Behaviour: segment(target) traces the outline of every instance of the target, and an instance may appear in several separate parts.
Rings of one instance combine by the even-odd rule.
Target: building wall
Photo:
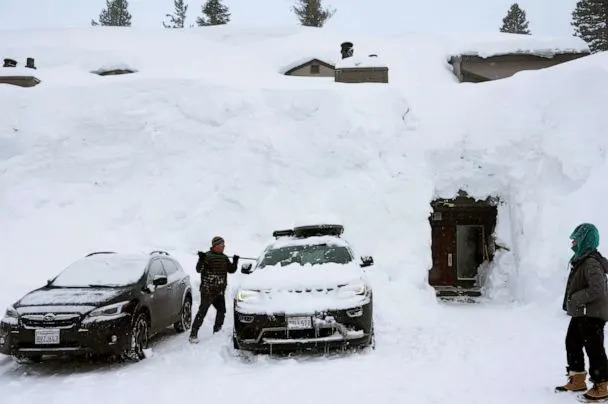
[[[31,87],[35,86],[40,83],[40,80],[32,76],[3,76],[5,77],[0,76],[0,84],[9,84],[18,86],[23,87]]]
[[[368,82],[387,83],[389,82],[388,75],[388,68],[343,68],[339,69],[336,69],[335,76],[335,82],[352,83],[363,83]]]
[[[334,70],[322,64],[318,64],[319,68],[319,73],[315,74],[311,73],[311,65],[315,63],[311,63],[304,66],[288,74],[291,76],[310,77],[334,77]]]

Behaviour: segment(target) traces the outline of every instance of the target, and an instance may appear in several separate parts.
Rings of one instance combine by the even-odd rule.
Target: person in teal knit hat
[[[563,302],[563,308],[571,318],[566,337],[567,370],[568,380],[567,384],[556,387],[556,391],[586,391],[583,396],[590,401],[608,399],[608,361],[604,347],[604,327],[608,317],[608,285],[606,277],[608,270],[608,262],[597,249],[599,245],[600,238],[598,229],[593,224],[584,223],[577,226],[570,236],[572,243],[571,248],[574,254],[570,260],[570,270]],[[589,374],[593,387],[587,391],[584,351],[586,351],[589,361]]]

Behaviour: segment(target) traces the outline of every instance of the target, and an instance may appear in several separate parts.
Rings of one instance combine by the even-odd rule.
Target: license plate
[[[288,317],[287,320],[287,328],[290,329],[308,329],[312,328],[312,324],[311,317],[307,316],[303,316],[299,317]]]
[[[60,329],[35,329],[35,344],[39,345],[60,344]]]

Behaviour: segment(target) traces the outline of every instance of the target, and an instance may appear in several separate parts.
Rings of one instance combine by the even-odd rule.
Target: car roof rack
[[[283,237],[290,237],[294,235],[294,230],[289,229],[287,230],[278,230],[273,232],[273,237],[278,238],[276,239]]]
[[[344,227],[342,225],[334,224],[322,224],[318,225],[314,225],[300,226],[294,228],[295,237],[300,238],[304,238],[316,236],[333,236],[340,237],[344,231]]]
[[[344,231],[344,227],[342,225],[334,224],[320,224],[318,225],[314,225],[298,226],[293,229],[283,230],[278,230],[273,232],[273,236],[277,239],[284,237],[289,237],[304,238],[318,236],[333,236],[340,237]]]
[[[171,255],[167,252],[162,250],[155,250],[151,252],[150,251],[150,255],[156,255],[156,254],[160,255],[164,255],[168,256]]]
[[[115,252],[111,251],[100,251],[96,252],[93,252],[86,255],[86,257],[89,257],[94,255],[103,254],[115,254]]]

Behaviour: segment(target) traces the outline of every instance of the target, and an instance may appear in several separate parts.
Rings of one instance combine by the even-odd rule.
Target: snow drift
[[[3,258],[0,308],[8,305],[76,259],[94,250],[141,251],[164,249],[175,255],[193,276],[194,251],[206,248],[212,237],[219,234],[227,239],[227,253],[255,257],[268,243],[273,230],[287,228],[310,213],[340,218],[347,238],[361,255],[372,255],[376,261],[373,277],[378,338],[400,354],[390,360],[421,364],[439,357],[448,365],[433,376],[460,386],[453,378],[472,337],[478,344],[469,365],[483,373],[489,358],[506,359],[480,335],[464,332],[459,340],[438,310],[426,275],[431,263],[429,215],[433,198],[454,196],[460,188],[477,197],[495,195],[501,199],[496,236],[511,251],[499,254],[492,268],[490,297],[496,301],[516,301],[558,314],[569,250],[568,234],[580,221],[593,221],[603,233],[608,229],[601,205],[607,194],[605,112],[608,108],[608,54],[598,54],[542,71],[520,73],[510,79],[477,85],[457,83],[446,62],[454,43],[441,36],[405,35],[383,38],[349,36],[361,54],[378,53],[391,70],[390,84],[347,85],[327,79],[285,77],[277,72],[285,64],[311,54],[338,52],[341,35],[297,28],[260,29],[225,27],[179,31],[95,29],[0,33],[1,53],[20,60],[35,56],[41,84],[32,89],[0,86],[0,254]],[[545,333],[525,340],[492,326],[487,334],[504,344],[528,345],[540,364],[559,363],[555,349],[540,358],[536,355],[556,329],[551,316]],[[458,314],[466,325],[494,321],[495,312],[483,308]],[[133,75],[101,77],[90,72],[103,66],[123,64],[139,71]],[[522,329],[531,325],[506,309],[498,323]],[[188,351],[181,357],[187,370],[196,367],[201,357]],[[227,360],[209,348],[207,362],[221,366]],[[445,398],[445,392],[421,396],[427,402]],[[126,389],[126,381],[115,381],[114,390]],[[397,379],[373,379],[378,387]],[[13,399],[31,400],[24,390]],[[355,389],[359,402],[370,395]],[[430,323],[436,331],[429,335],[423,331]],[[540,374],[538,365],[525,371]],[[275,380],[284,380],[278,367]],[[493,381],[498,392],[505,384]],[[459,352],[446,351],[455,344]],[[421,347],[422,340],[435,348]]]

